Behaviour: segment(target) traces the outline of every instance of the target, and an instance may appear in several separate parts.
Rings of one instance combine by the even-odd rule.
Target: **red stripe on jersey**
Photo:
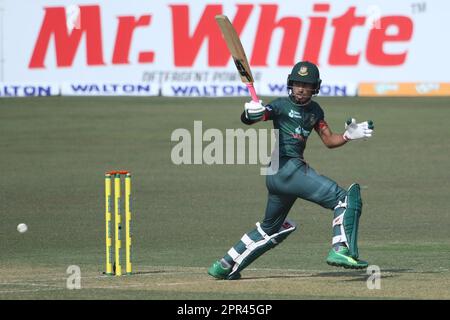
[[[270,116],[270,111],[266,109],[262,118],[262,121],[266,121],[269,120]]]
[[[328,127],[328,125],[326,121],[324,120],[319,120],[314,127],[314,129],[318,132],[322,131],[323,129]]]

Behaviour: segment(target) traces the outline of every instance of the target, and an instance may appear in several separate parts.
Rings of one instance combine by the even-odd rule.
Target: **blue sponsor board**
[[[322,84],[320,90],[320,96],[356,96],[356,92],[357,84],[350,84],[344,83],[346,84]],[[266,85],[262,85],[260,93],[261,95],[272,96],[283,96],[288,94],[287,89],[287,84],[273,83],[267,82]]]
[[[226,83],[228,84],[220,83],[215,84],[197,83],[165,83],[162,88],[162,96],[189,97],[229,97],[248,96],[249,92],[245,84],[239,83]]]
[[[62,86],[62,95],[69,95],[92,96],[151,96],[158,95],[159,91],[153,84],[147,83],[64,83]]]
[[[46,85],[44,84],[16,84],[0,83],[0,97],[37,97],[52,96],[59,95],[59,87],[51,84]]]

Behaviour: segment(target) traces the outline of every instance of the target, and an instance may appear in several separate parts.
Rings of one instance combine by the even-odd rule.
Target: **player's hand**
[[[245,111],[246,118],[252,121],[256,121],[261,120],[265,112],[265,108],[262,104],[262,103],[261,99],[259,102],[252,101],[245,103],[244,107]]]
[[[361,123],[356,123],[356,121],[353,117],[352,119],[348,119],[346,123],[345,124],[345,130],[346,130],[343,135],[344,140],[349,141],[349,140],[353,140],[371,137],[373,132],[374,127],[372,119]]]

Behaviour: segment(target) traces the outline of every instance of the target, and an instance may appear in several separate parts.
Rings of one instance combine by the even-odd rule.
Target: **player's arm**
[[[345,132],[342,134],[336,134],[332,132],[328,125],[324,120],[320,120],[316,125],[315,128],[324,144],[329,148],[334,148],[339,147],[343,145],[348,141],[371,137],[373,132],[374,126],[371,120],[360,123],[356,123],[356,119],[349,119],[345,125]]]
[[[325,145],[329,148],[334,148],[339,147],[343,145],[348,141],[344,139],[344,138],[342,134],[337,134],[333,133],[327,123],[323,120],[321,120],[315,127],[315,129],[324,144]]]

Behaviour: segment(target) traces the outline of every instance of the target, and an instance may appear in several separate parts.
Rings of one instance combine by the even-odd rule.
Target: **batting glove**
[[[245,104],[244,106],[246,118],[252,121],[260,121],[263,116],[265,112],[265,108],[262,104],[261,100],[258,101],[260,102],[251,101]]]
[[[349,140],[353,140],[371,137],[374,127],[372,119],[361,123],[356,123],[356,120],[353,118],[347,120],[345,124],[345,130],[346,130],[343,135],[344,140],[349,141]]]

